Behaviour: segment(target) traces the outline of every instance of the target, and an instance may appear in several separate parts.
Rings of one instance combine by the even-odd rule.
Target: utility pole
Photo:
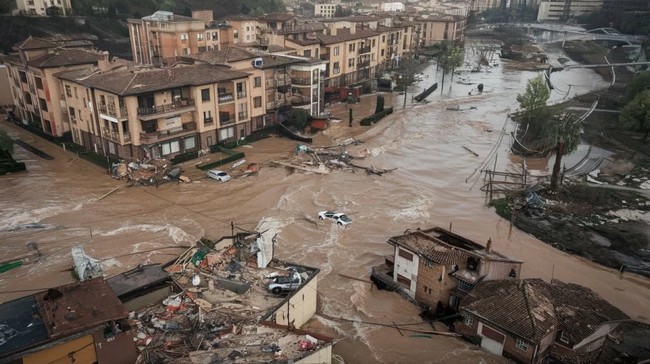
[[[406,71],[405,69],[406,75],[404,79],[404,93],[403,108],[407,107],[406,106],[407,96],[408,87],[409,83],[409,68],[408,64],[405,63],[405,65]]]
[[[234,223],[235,222],[231,221],[231,235],[232,237],[236,236],[234,234]]]

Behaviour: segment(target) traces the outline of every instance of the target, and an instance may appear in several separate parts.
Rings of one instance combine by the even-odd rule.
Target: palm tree
[[[551,178],[551,190],[556,192],[559,182],[560,172],[563,155],[568,154],[576,150],[580,142],[581,121],[571,114],[564,117],[556,117],[552,120],[548,122],[546,127],[542,129],[542,136],[549,145],[554,145],[555,153],[555,158]]]

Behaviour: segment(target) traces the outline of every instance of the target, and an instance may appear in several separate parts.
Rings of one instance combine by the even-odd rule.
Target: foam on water
[[[164,225],[146,224],[129,224],[127,223],[118,228],[110,230],[93,230],[94,235],[105,237],[108,236],[114,236],[136,232],[145,232],[160,233],[166,231],[168,236],[175,244],[180,245],[184,243],[194,244],[200,237],[193,236],[177,226],[168,223]]]
[[[430,211],[433,206],[433,201],[428,197],[422,194],[420,194],[407,203],[407,207],[397,210],[390,211],[389,213],[392,217],[392,222],[407,222],[427,220],[430,216]]]
[[[0,211],[2,218],[0,221],[0,230],[11,229],[20,225],[42,221],[44,219],[64,213],[81,210],[85,203],[92,201],[88,199],[80,201],[56,201],[52,200],[43,202],[44,206],[36,208],[31,208],[25,205],[15,206],[17,205],[7,206]]]

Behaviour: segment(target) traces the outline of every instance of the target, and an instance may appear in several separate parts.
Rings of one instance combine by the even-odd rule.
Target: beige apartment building
[[[21,14],[42,16],[67,15],[71,14],[71,0],[17,0],[15,1],[17,8]]]
[[[314,7],[314,16],[317,17],[332,18],[334,17],[336,12],[337,4],[331,3],[325,3],[321,4],[315,4]]]
[[[157,11],[152,15],[137,19],[128,19],[129,35],[133,57],[133,61],[137,64],[148,65],[159,65],[169,62],[180,56],[220,49],[234,44],[238,39],[237,30],[226,24],[212,21],[212,11],[195,11],[191,18],[164,11]]]
[[[236,16],[230,16],[225,18],[226,23],[231,29],[231,39],[229,39],[229,46],[244,46],[258,43],[259,29],[259,24],[256,17],[238,15]]]
[[[99,153],[119,158],[143,158],[148,156],[170,158],[177,154],[206,148],[217,143],[235,140],[250,134],[257,127],[251,123],[250,98],[251,87],[249,74],[221,66],[202,64],[160,68],[118,68],[103,72],[91,69],[64,72],[58,73],[65,91],[65,101],[71,115],[83,115],[72,120],[72,133],[74,142]],[[84,105],[79,103],[80,95],[90,95],[94,116],[86,118],[81,110]]]
[[[420,23],[421,23],[421,32],[420,36],[421,46],[428,47],[445,40],[460,42],[464,41],[464,37],[466,25],[466,17],[460,16],[441,14],[425,14],[413,20]]]
[[[47,40],[30,36],[24,41],[17,44],[14,48],[18,54],[2,57],[2,62],[7,66],[10,83],[10,90],[15,107],[14,114],[24,124],[40,129],[45,133],[57,137],[62,137],[70,131],[69,117],[64,106],[64,98],[59,80],[54,76],[58,72],[96,66],[103,62],[108,62],[108,54],[85,48],[69,48],[64,44],[57,43]],[[91,100],[83,95],[82,99],[86,105]]]

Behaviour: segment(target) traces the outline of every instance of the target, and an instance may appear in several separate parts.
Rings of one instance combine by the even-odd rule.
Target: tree
[[[384,110],[384,99],[383,95],[379,94],[377,94],[377,99],[375,113],[376,114]]]
[[[630,102],[625,106],[618,120],[624,125],[633,129],[644,133],[643,139],[646,140],[650,131],[650,89],[640,92],[631,102]]]
[[[626,85],[625,90],[624,102],[628,103],[634,99],[638,94],[647,89],[650,89],[650,71],[645,71],[639,73],[633,77],[633,79]]]
[[[526,91],[522,94],[518,94],[516,99],[519,103],[520,107],[523,111],[524,115],[524,119],[527,123],[531,120],[533,113],[537,110],[545,107],[550,96],[550,92],[542,74],[538,76],[529,80],[526,87]]]
[[[555,143],[555,158],[551,178],[551,190],[556,191],[559,183],[560,171],[563,155],[571,153],[576,150],[580,142],[581,123],[571,115],[561,118],[557,117],[547,123],[547,127],[543,129],[543,138],[550,143]]]
[[[461,65],[464,59],[464,53],[462,47],[445,39],[444,41],[434,46],[438,51],[436,55],[437,67],[442,68],[443,72],[441,86],[441,94],[445,86],[444,85],[445,75],[450,72],[452,73],[452,80],[453,78],[453,73],[457,67]]]
[[[6,150],[7,152],[12,153],[13,149],[13,139],[7,134],[5,130],[0,129],[0,149]]]

